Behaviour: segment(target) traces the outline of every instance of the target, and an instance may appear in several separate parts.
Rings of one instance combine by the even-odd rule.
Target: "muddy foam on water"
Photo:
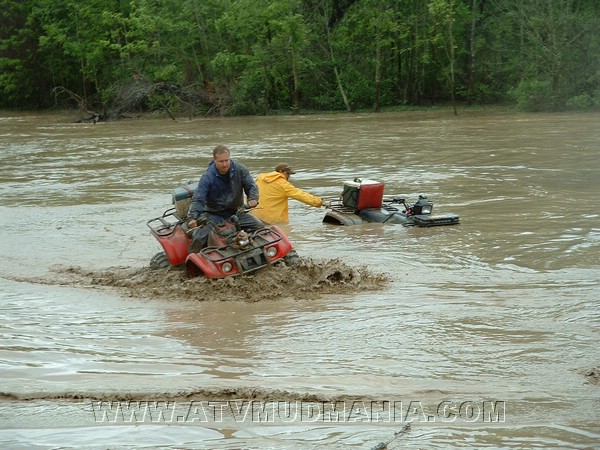
[[[590,383],[595,385],[600,386],[600,366],[596,367],[594,367],[583,369],[578,373],[581,373],[586,379],[586,381]]]
[[[102,270],[89,270],[79,267],[53,266],[51,270],[53,274],[52,280],[40,279],[38,283],[64,285],[80,287],[97,286],[119,289],[124,295],[131,297],[200,301],[210,300],[255,302],[263,300],[290,299],[316,299],[322,296],[331,294],[342,295],[384,289],[390,280],[386,274],[371,273],[366,267],[352,267],[339,260],[323,260],[302,259],[296,266],[275,265],[247,275],[234,276],[221,279],[210,279],[203,277],[188,279],[183,270],[172,268],[153,270],[149,268],[113,267]]]
[[[223,401],[230,400],[238,400],[277,401],[330,402],[342,401],[346,402],[371,400],[371,398],[359,395],[344,395],[326,394],[311,392],[301,392],[282,389],[272,389],[253,386],[237,386],[233,387],[220,387],[198,388],[188,390],[164,392],[160,393],[155,392],[83,391],[53,392],[32,392],[24,393],[0,392],[0,401],[22,401],[45,400],[50,401],[54,400],[67,401],[93,400],[100,401],[150,401],[159,397],[161,401],[208,401],[218,399]]]

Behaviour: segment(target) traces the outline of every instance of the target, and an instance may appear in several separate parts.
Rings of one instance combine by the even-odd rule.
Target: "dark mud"
[[[365,267],[352,267],[338,260],[320,261],[305,259],[295,266],[276,265],[251,274],[221,279],[208,279],[204,277],[187,279],[184,271],[172,268],[157,270],[147,268],[113,267],[98,271],[88,270],[81,267],[52,266],[53,275],[51,280],[26,280],[47,284],[64,285],[76,287],[102,287],[118,289],[125,296],[143,298],[159,298],[173,300],[206,301],[210,300],[255,302],[265,300],[289,299],[308,300],[331,294],[344,295],[360,292],[382,290],[387,286],[390,280],[386,274],[373,274]]]
[[[596,367],[595,367],[582,370],[580,373],[586,378],[587,382],[588,382],[595,385],[600,386],[600,366]]]
[[[252,386],[238,386],[234,387],[217,387],[203,388],[174,392],[120,392],[116,391],[106,392],[101,391],[59,392],[52,393],[42,392],[15,393],[11,392],[0,392],[0,401],[34,401],[38,400],[53,401],[79,401],[84,400],[107,401],[150,401],[159,398],[163,401],[201,401],[228,400],[287,401],[322,402],[345,401],[355,401],[368,400],[368,396],[341,394],[325,394],[310,392],[301,392],[282,389],[271,389]]]

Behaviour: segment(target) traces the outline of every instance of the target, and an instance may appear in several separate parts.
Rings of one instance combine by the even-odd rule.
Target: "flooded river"
[[[530,114],[472,111],[453,116],[449,111],[372,114],[179,120],[155,119],[77,125],[72,114],[0,114],[0,214],[3,231],[0,250],[0,448],[404,449],[494,448],[600,449],[600,114]],[[434,211],[460,214],[461,224],[427,229],[378,224],[341,227],[321,223],[326,211],[290,201],[290,224],[283,227],[307,266],[296,274],[274,269],[250,279],[190,284],[173,271],[149,272],[148,261],[160,248],[145,224],[170,206],[172,188],[200,176],[217,144],[226,144],[255,176],[285,161],[298,171],[290,180],[298,187],[328,199],[338,198],[346,181],[361,177],[385,182],[385,194],[398,194],[414,202],[421,193],[434,202]]]

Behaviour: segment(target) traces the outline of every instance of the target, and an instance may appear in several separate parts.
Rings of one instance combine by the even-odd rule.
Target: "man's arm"
[[[306,192],[298,188],[297,188],[287,181],[286,180],[283,184],[284,191],[288,198],[292,198],[308,205],[316,207],[321,207],[323,204],[323,199]]]
[[[208,191],[208,181],[207,174],[204,174],[200,179],[198,184],[193,194],[189,212],[188,215],[188,219],[197,220],[205,211],[206,204]]]

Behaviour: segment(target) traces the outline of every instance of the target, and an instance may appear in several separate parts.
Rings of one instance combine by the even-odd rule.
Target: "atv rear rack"
[[[167,237],[171,235],[175,232],[177,225],[181,224],[184,222],[177,213],[176,208],[172,208],[165,211],[162,216],[152,219],[147,222],[147,226],[149,227],[152,234],[158,237]]]

